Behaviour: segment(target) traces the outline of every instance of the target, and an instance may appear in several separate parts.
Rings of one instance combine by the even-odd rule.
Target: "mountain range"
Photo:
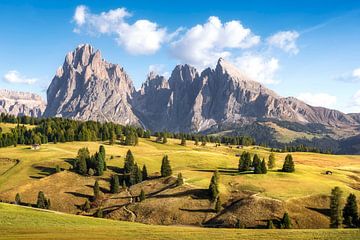
[[[87,44],[83,44],[67,54],[64,63],[56,72],[47,91],[47,105],[42,117],[62,117],[80,120],[94,120],[102,122],[110,121],[122,124],[138,125],[156,131],[168,130],[174,132],[215,132],[232,131],[243,126],[259,122],[267,122],[282,121],[304,125],[318,124],[330,130],[332,135],[338,137],[353,136],[359,134],[360,124],[360,114],[346,114],[336,110],[311,106],[293,97],[282,97],[258,82],[250,78],[224,59],[220,58],[215,68],[207,68],[201,72],[187,64],[176,66],[168,79],[151,71],[139,90],[136,90],[131,79],[124,69],[119,65],[110,63],[103,59],[100,51]],[[10,100],[0,100],[1,111],[17,114],[22,114],[38,116],[43,112],[43,105],[39,105],[37,110],[32,110],[35,106],[26,103],[22,108],[15,104],[16,107],[5,107]]]

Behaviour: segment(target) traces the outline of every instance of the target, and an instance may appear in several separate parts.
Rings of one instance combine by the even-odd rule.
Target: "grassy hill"
[[[232,228],[238,219],[248,227],[263,227],[269,219],[277,221],[285,211],[289,212],[295,228],[327,228],[329,224],[329,193],[334,186],[339,186],[344,192],[344,197],[353,192],[360,198],[360,179],[358,175],[360,171],[360,156],[331,155],[310,153],[293,153],[296,166],[296,173],[285,173],[277,171],[282,165],[286,154],[276,153],[276,169],[270,171],[265,175],[257,175],[237,172],[239,154],[244,150],[259,154],[261,158],[268,158],[270,153],[268,149],[259,147],[246,147],[242,149],[226,146],[215,147],[214,143],[206,146],[196,146],[189,140],[186,146],[179,146],[180,140],[168,139],[168,144],[160,144],[148,139],[140,139],[139,146],[132,147],[95,142],[79,142],[51,144],[43,144],[40,150],[32,150],[27,146],[1,148],[0,158],[20,159],[16,165],[9,165],[9,170],[3,169],[0,178],[0,200],[13,201],[18,192],[25,203],[35,203],[38,191],[42,191],[51,199],[52,209],[65,212],[83,214],[78,207],[93,195],[92,189],[95,179],[99,179],[103,194],[101,205],[105,212],[107,218],[122,220],[132,220],[145,223],[169,225],[218,225]],[[87,146],[92,153],[98,150],[100,143],[105,145],[108,169],[103,177],[84,177],[70,171],[55,173],[55,166],[59,165],[66,170],[70,168],[69,161],[75,157],[79,148]],[[131,187],[129,192],[122,191],[118,194],[109,194],[109,177],[123,167],[124,157],[128,149],[131,149],[137,162],[141,167],[145,163],[152,179]],[[212,173],[216,169],[220,170],[220,188],[223,205],[221,213],[214,213],[212,204],[208,201],[206,193]],[[184,175],[186,185],[179,187],[174,186],[174,178],[163,179],[158,177],[163,154],[169,155],[174,177],[179,171]],[[143,188],[148,196],[144,202],[130,204],[128,199],[139,194]],[[128,210],[132,211],[137,218],[133,219]],[[333,171],[332,175],[324,174],[326,170]]]
[[[332,230],[328,229],[306,230],[262,230],[240,229],[214,229],[193,227],[171,226],[155,226],[142,224],[85,217],[66,214],[23,207],[1,203],[0,206],[0,239],[34,239],[38,240],[47,239],[123,239],[140,239],[145,240],[150,239],[154,240],[159,239],[240,239],[248,240],[253,239],[318,239],[339,239],[346,240],[355,239],[359,237],[359,230],[353,229],[346,229]]]

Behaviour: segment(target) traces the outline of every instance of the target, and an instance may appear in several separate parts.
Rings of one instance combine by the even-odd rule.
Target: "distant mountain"
[[[32,93],[13,91],[2,89],[0,89],[0,113],[5,113],[17,116],[22,116],[41,117],[45,109],[46,104],[40,96]]]
[[[44,116],[59,116],[83,120],[111,121],[123,124],[141,125],[154,131],[193,132],[216,131],[227,129],[233,129],[265,119],[293,122],[304,124],[316,123],[332,128],[345,128],[358,129],[360,117],[356,114],[348,115],[336,110],[311,106],[293,97],[283,98],[261,84],[251,79],[232,65],[223,59],[219,59],[215,69],[208,68],[200,73],[193,67],[186,64],[176,66],[169,79],[151,72],[139,91],[136,91],[131,80],[123,68],[116,64],[109,63],[102,59],[100,52],[89,45],[85,44],[80,46],[66,56],[63,66],[59,68],[48,89],[47,94],[48,104]]]

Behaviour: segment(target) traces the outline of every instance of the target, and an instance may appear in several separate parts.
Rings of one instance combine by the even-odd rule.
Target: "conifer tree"
[[[83,211],[88,212],[89,211],[91,207],[90,208],[90,204],[87,198],[85,202],[83,205]]]
[[[218,198],[219,194],[219,175],[217,170],[216,170],[213,175],[210,182],[209,189],[210,199],[212,202],[216,200]]]
[[[182,172],[178,173],[177,178],[177,182],[176,180],[177,186],[180,186],[184,184],[184,181],[181,173]]]
[[[124,172],[127,174],[131,173],[134,167],[135,163],[135,161],[132,153],[131,150],[127,150],[129,151],[127,152],[124,164]]]
[[[61,172],[60,166],[58,165],[56,165],[55,172],[57,173]]]
[[[199,141],[198,138],[195,138],[194,142],[195,140],[194,145],[198,146],[199,145]]]
[[[145,164],[144,163],[142,170],[142,179],[143,181],[148,179],[148,174],[147,169]]]
[[[78,173],[83,175],[87,174],[88,170],[87,162],[90,158],[90,154],[88,148],[82,148],[78,150],[78,154],[76,159],[75,161],[74,168]]]
[[[250,170],[251,162],[251,156],[249,152],[245,152],[245,150],[241,155],[239,161],[239,167],[238,165],[239,172],[247,171]]]
[[[162,143],[165,144],[167,143],[167,137],[165,133],[162,139]]]
[[[261,172],[262,174],[266,174],[267,173],[267,169],[265,159],[263,159],[261,163]]]
[[[255,169],[256,167],[257,166],[261,164],[261,161],[258,155],[256,153],[253,157],[252,167]]]
[[[343,210],[343,216],[344,220],[343,223],[349,227],[352,228],[356,228],[358,225],[359,224],[358,220],[358,208],[357,206],[356,195],[352,193],[347,197],[347,200],[345,206]]]
[[[292,224],[289,216],[287,212],[285,212],[282,219],[282,228],[286,229],[290,229],[292,228]]]
[[[122,188],[125,190],[127,187],[125,180],[123,180],[122,183]]]
[[[221,206],[222,208],[221,204],[222,205],[220,198],[221,197],[217,197],[216,203],[215,206],[215,210],[218,214],[221,210]]]
[[[289,154],[285,157],[285,159],[282,170],[284,172],[294,172],[295,170],[295,168],[292,156],[293,155]]]
[[[94,160],[95,158],[95,172],[97,176],[101,176],[103,175],[104,167],[104,161],[103,156],[99,153],[95,153]]]
[[[119,192],[119,179],[117,175],[113,175],[111,178],[110,185],[110,189],[111,193],[113,193],[114,194]]]
[[[180,145],[185,146],[186,146],[186,139],[187,138],[183,137],[182,136]]]
[[[41,191],[39,191],[38,195],[37,202],[36,206],[37,208],[46,209],[48,205],[47,200],[45,197],[44,193]]]
[[[270,229],[274,229],[275,228],[272,220],[268,220],[267,225],[267,227],[265,228]]]
[[[17,205],[21,205],[21,198],[19,193],[17,193],[15,199],[15,204]]]
[[[172,170],[170,164],[170,162],[167,155],[165,155],[162,160],[161,171],[161,176],[163,177],[167,177],[172,175]]]
[[[103,211],[101,208],[97,210],[95,214],[95,217],[99,218],[103,218],[104,216],[103,215]]]
[[[341,189],[338,187],[336,187],[332,189],[330,199],[330,227],[333,228],[337,228],[341,227],[342,219],[341,203],[342,193]]]
[[[276,162],[275,158],[275,154],[273,153],[272,152],[269,156],[268,165],[268,169],[273,169],[275,166],[275,160]]]
[[[142,201],[143,201],[147,198],[146,197],[145,193],[143,189],[142,188],[139,196],[139,200]]]
[[[93,188],[94,196],[94,200],[95,200],[99,199],[100,193],[100,189],[99,185],[98,180],[96,180]]]

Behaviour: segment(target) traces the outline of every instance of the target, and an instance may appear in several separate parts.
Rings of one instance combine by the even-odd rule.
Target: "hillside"
[[[358,176],[360,169],[360,156],[332,155],[309,153],[293,153],[296,166],[296,173],[285,173],[276,171],[283,165],[284,153],[276,153],[276,168],[265,175],[241,174],[237,171],[239,157],[234,156],[244,151],[258,154],[261,158],[267,158],[270,153],[268,149],[254,146],[238,149],[234,146],[216,146],[210,143],[205,146],[195,146],[192,141],[187,141],[187,146],[181,146],[179,140],[169,139],[167,144],[161,144],[148,139],[141,139],[138,146],[109,145],[101,142],[51,143],[41,145],[41,150],[32,150],[27,146],[8,147],[1,150],[0,158],[19,159],[19,163],[0,176],[0,199],[13,202],[17,192],[24,203],[35,203],[38,191],[42,191],[50,198],[53,210],[87,215],[95,213],[96,207],[88,213],[81,212],[80,207],[87,199],[91,199],[93,195],[92,187],[96,178],[99,180],[103,195],[100,205],[104,211],[106,218],[164,225],[196,225],[234,227],[238,219],[249,228],[264,227],[269,219],[276,221],[281,218],[285,211],[289,212],[295,228],[327,228],[329,224],[328,210],[329,204],[328,196],[333,186],[340,186],[346,196],[352,191],[360,198],[360,180]],[[55,174],[55,166],[59,165],[64,169],[71,168],[69,162],[75,157],[79,148],[88,147],[91,153],[97,151],[101,143],[105,146],[108,169],[102,177],[85,177],[68,170]],[[123,166],[125,153],[129,148],[132,152],[139,166],[146,165],[151,178],[117,194],[109,194],[109,178],[112,174],[120,172]],[[216,169],[220,170],[220,188],[223,205],[220,213],[213,212],[214,206],[208,201],[207,190],[212,173]],[[158,178],[162,158],[165,153],[169,156],[174,176],[181,171],[185,180],[185,185],[178,187],[174,184],[175,178]],[[131,202],[132,197],[139,195],[141,188],[147,193],[147,199],[142,202]],[[328,170],[333,171],[332,175],[323,174]],[[136,215],[135,219],[130,211]]]

